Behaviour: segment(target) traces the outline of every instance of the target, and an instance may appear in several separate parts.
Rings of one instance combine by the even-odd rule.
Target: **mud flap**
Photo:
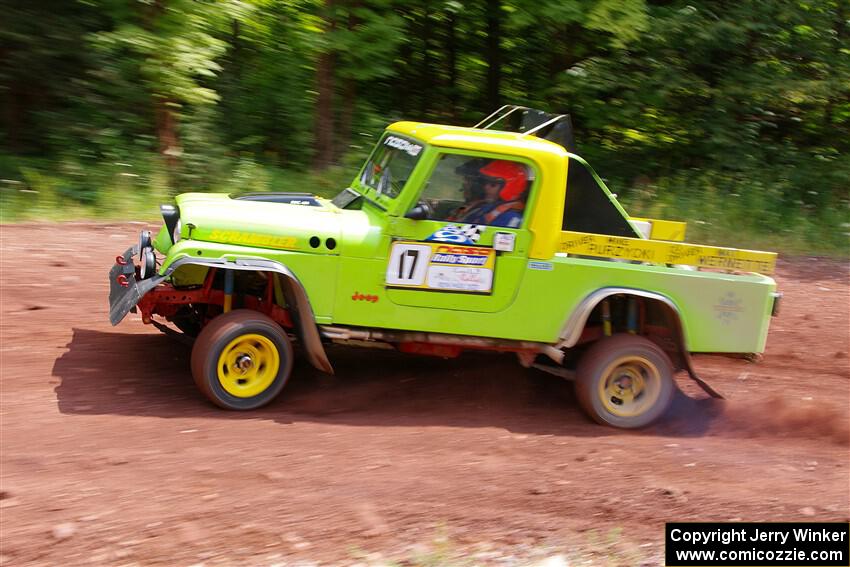
[[[715,390],[707,383],[700,378],[698,376],[693,370],[690,363],[690,361],[688,358],[688,363],[686,369],[690,378],[694,381],[710,396],[717,399],[725,399],[725,397]]]

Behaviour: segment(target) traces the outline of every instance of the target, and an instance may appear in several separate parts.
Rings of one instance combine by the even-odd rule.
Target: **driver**
[[[516,162],[504,160],[492,160],[478,170],[478,179],[484,194],[484,198],[473,206],[468,207],[457,220],[465,223],[486,225],[510,228],[518,228],[522,221],[529,180],[526,166]]]
[[[485,204],[485,195],[479,172],[480,168],[488,164],[490,160],[482,158],[474,158],[462,164],[455,168],[456,175],[463,177],[462,188],[459,190],[463,192],[464,204],[457,208],[448,216],[447,220],[452,221],[460,221],[473,210]]]

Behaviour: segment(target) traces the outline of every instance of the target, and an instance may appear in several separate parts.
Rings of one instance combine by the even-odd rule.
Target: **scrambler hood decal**
[[[339,216],[336,209],[322,204],[315,206],[255,200],[233,199],[224,194],[189,193],[176,197],[184,235],[194,240],[253,247],[338,254],[337,242],[340,236]]]

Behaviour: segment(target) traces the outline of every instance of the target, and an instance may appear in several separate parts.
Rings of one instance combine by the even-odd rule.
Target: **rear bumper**
[[[778,316],[780,312],[781,302],[783,296],[782,292],[772,292],[771,294],[773,298],[773,302],[771,312],[771,316],[774,317]]]

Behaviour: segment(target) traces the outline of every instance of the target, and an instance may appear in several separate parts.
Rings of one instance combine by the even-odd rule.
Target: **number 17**
[[[413,249],[415,250],[409,250],[403,251],[399,259],[399,264],[398,279],[413,279],[415,269],[419,256],[419,250]],[[412,260],[407,277],[404,276],[405,262],[405,257],[411,258]]]

